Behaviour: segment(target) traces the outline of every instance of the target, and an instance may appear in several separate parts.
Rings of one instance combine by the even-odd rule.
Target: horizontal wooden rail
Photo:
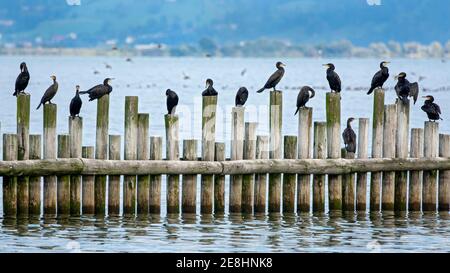
[[[409,158],[405,159],[395,158],[390,159],[384,158],[360,159],[269,159],[222,161],[185,161],[151,160],[145,161],[139,160],[125,160],[65,159],[33,160],[13,161],[0,161],[0,176],[37,176],[60,175],[119,175],[172,174],[215,174],[228,175],[262,173],[314,174],[329,174],[334,175],[359,172],[397,171],[450,170],[450,158]]]

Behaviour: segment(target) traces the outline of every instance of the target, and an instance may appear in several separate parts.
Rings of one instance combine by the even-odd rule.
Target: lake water
[[[393,251],[450,252],[450,223],[448,212],[437,214],[409,214],[395,217],[391,213],[375,214],[266,215],[254,216],[242,215],[206,216],[194,215],[168,216],[164,213],[146,218],[94,218],[90,217],[59,219],[50,218],[28,219],[0,219],[0,252],[83,251],[150,251],[154,252],[243,251],[306,252],[325,251],[342,252]],[[150,135],[164,135],[165,91],[168,87],[176,91],[181,99],[177,109],[180,116],[180,138],[201,138],[201,96],[206,78],[213,78],[219,95],[217,118],[217,140],[229,143],[231,109],[237,89],[245,85],[251,93],[246,106],[246,120],[259,122],[258,134],[268,134],[268,91],[261,94],[255,93],[274,70],[275,59],[133,58],[132,64],[119,57],[0,57],[0,95],[2,110],[0,114],[1,133],[15,133],[16,103],[12,93],[21,60],[27,62],[31,75],[30,85],[27,90],[32,96],[31,133],[42,134],[42,111],[34,111],[45,89],[51,84],[50,75],[56,75],[61,86],[53,102],[58,104],[58,133],[68,133],[68,105],[74,94],[75,85],[79,84],[83,90],[102,82],[105,77],[115,77],[110,106],[110,133],[123,135],[124,119],[124,96],[139,95],[139,112],[150,113]],[[283,120],[283,134],[297,134],[298,118],[293,116],[299,87],[303,85],[314,86],[318,95],[308,103],[314,110],[313,121],[323,121],[325,117],[325,94],[328,88],[322,63],[333,62],[342,80],[342,127],[347,117],[372,117],[372,96],[366,95],[373,74],[377,71],[380,60],[366,59],[285,59],[287,73],[277,88],[284,91]],[[406,72],[410,81],[417,81],[419,76],[425,77],[420,83],[422,94],[432,94],[443,111],[440,133],[450,133],[450,112],[446,110],[450,100],[447,94],[450,90],[450,63],[439,60],[416,60],[394,59],[390,65],[391,77],[387,82],[386,103],[394,103],[395,97],[393,75],[402,71]],[[85,100],[81,114],[84,119],[83,145],[95,145],[95,127],[96,103]],[[420,110],[423,101],[419,100],[411,111],[411,127],[422,127],[427,115]],[[104,63],[110,64],[113,69],[106,69]],[[183,79],[183,74],[189,75],[189,79]],[[94,74],[93,70],[98,70],[101,74]]]

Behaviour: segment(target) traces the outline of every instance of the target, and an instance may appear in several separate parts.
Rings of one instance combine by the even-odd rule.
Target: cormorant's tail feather
[[[261,89],[256,92],[259,93],[263,92],[266,88],[262,87],[264,88],[261,88]]]
[[[300,108],[301,107],[297,107],[297,109],[294,115],[295,116],[298,112]]]
[[[372,86],[367,93],[367,95],[369,95],[373,92],[374,88]]]
[[[19,92],[15,91],[14,90],[13,96],[17,96],[17,93]]]
[[[42,104],[41,102],[36,109],[37,111],[39,109]]]

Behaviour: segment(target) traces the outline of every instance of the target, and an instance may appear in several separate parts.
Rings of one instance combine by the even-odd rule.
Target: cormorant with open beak
[[[36,109],[37,111],[40,107],[40,106],[48,102],[51,104],[51,99],[53,99],[56,94],[58,90],[58,83],[56,80],[56,76],[53,76],[49,77],[53,80],[53,84],[50,86],[48,88],[41,99],[40,103]]]
[[[214,89],[213,84],[213,80],[211,79],[207,79],[206,82],[206,89],[202,92],[202,96],[217,96],[218,94],[218,92]]]
[[[406,79],[406,72],[402,72],[395,76],[395,79],[398,80],[398,81],[395,87],[395,90],[398,97],[402,102],[406,104],[408,101],[408,97],[413,97],[414,103],[415,104],[417,100],[419,92],[419,87],[417,82],[411,83]]]
[[[111,93],[113,89],[111,85],[110,84],[113,79],[114,78],[106,78],[105,80],[104,78],[103,84],[98,84],[100,85],[95,86],[88,90],[79,92],[79,94],[88,94],[89,96],[89,101],[92,101],[96,99],[99,99],[105,95],[109,94]]]
[[[372,79],[371,86],[368,92],[367,93],[368,95],[372,93],[374,89],[383,87],[383,85],[389,77],[389,70],[387,66],[388,63],[390,62],[384,61],[380,63],[380,70],[377,72],[375,74]]]
[[[353,117],[350,117],[347,121],[347,126],[342,135],[344,142],[346,151],[349,153],[355,153],[356,151],[356,135],[354,131],[351,126],[351,122],[355,120]]]
[[[260,93],[262,92],[266,89],[270,89],[273,88],[273,91],[278,91],[274,88],[276,88],[276,86],[284,76],[285,71],[284,67],[287,66],[281,62],[277,62],[276,65],[277,71],[274,72],[267,81],[263,88],[262,88],[256,92]]]
[[[174,115],[175,113],[176,107],[178,104],[179,99],[177,93],[171,90],[172,89],[167,89],[166,92],[166,100],[167,110],[169,115]]]
[[[420,108],[427,114],[429,121],[443,120],[440,117],[441,111],[439,106],[435,103],[434,102],[434,97],[430,95],[425,96],[422,98],[425,98],[424,105]]]
[[[235,101],[235,106],[244,106],[244,105],[248,98],[249,93],[246,87],[240,87],[236,94]]]
[[[72,99],[70,103],[70,108],[69,106],[71,118],[73,119],[77,116],[79,116],[80,110],[82,105],[82,101],[79,94],[80,86],[78,85],[76,85],[76,93],[74,97]]]
[[[24,93],[25,90],[28,85],[30,79],[30,75],[28,71],[27,66],[25,62],[22,62],[20,65],[20,69],[21,71],[16,79],[15,86],[15,91],[12,96],[16,96],[20,93]]]
[[[339,93],[341,92],[341,82],[340,78],[336,72],[335,73],[335,68],[334,64],[330,63],[322,65],[326,67],[327,67],[326,73],[326,77],[328,81],[331,91],[334,92],[332,91]]]
[[[297,109],[294,115],[296,115],[300,109],[300,108],[305,107],[307,102],[312,98],[315,96],[315,92],[311,87],[307,86],[303,86],[300,91],[297,97]]]

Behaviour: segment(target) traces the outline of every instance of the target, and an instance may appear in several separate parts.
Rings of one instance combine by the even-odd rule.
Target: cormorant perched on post
[[[377,72],[375,74],[372,79],[371,86],[368,92],[367,93],[368,95],[372,93],[374,89],[379,88],[377,87],[382,88],[385,82],[389,77],[389,70],[387,66],[388,63],[390,62],[384,61],[380,63],[380,70]]]
[[[96,99],[99,99],[105,95],[111,93],[113,88],[112,87],[110,84],[110,82],[114,79],[112,78],[106,78],[103,82],[103,84],[97,85],[86,91],[82,91],[78,93],[81,94],[89,94],[89,101],[92,101]]]
[[[435,103],[434,102],[434,97],[430,95],[425,96],[422,98],[425,98],[424,104],[421,108],[427,115],[429,120],[431,121],[442,120],[442,118],[440,118],[441,111],[439,106]]]
[[[246,87],[240,87],[236,94],[235,101],[235,106],[244,106],[244,105],[248,98],[249,93]]]
[[[25,62],[22,62],[20,65],[20,69],[21,71],[16,80],[15,85],[15,91],[12,96],[16,96],[20,93],[24,93],[25,90],[28,85],[30,79],[30,75],[28,71],[27,66]]]
[[[332,92],[334,91],[335,92],[340,93],[341,91],[341,81],[338,75],[334,70],[335,70],[335,68],[334,64],[330,63],[322,65],[326,67],[327,67],[326,76],[327,79]]]
[[[216,96],[218,95],[217,91],[213,88],[213,80],[211,79],[207,79],[206,82],[206,89],[202,92],[202,96]]]
[[[56,94],[58,90],[58,83],[56,80],[56,76],[53,76],[49,77],[53,80],[53,84],[50,86],[48,88],[41,99],[40,103],[36,109],[37,111],[40,107],[40,106],[48,102],[51,104],[51,99],[53,99]]]
[[[415,104],[417,100],[419,92],[419,87],[417,82],[411,83],[406,79],[406,72],[402,72],[394,78],[398,81],[395,87],[395,90],[399,99],[404,103],[408,103],[408,97],[413,97],[414,103]]]
[[[174,115],[175,113],[176,107],[178,104],[179,99],[177,93],[171,90],[172,89],[167,89],[166,92],[166,96],[167,100],[166,101],[168,114],[170,115]]]
[[[72,99],[70,103],[70,114],[72,119],[73,119],[77,116],[79,116],[80,110],[82,105],[82,101],[79,94],[80,86],[78,85],[76,85],[76,94]]]
[[[356,151],[356,135],[351,126],[351,122],[355,120],[353,119],[355,118],[351,117],[347,120],[347,126],[342,135],[344,142],[346,151],[349,153],[355,153]]]
[[[264,87],[257,91],[259,93],[263,92],[265,89],[269,89],[273,88],[274,91],[276,91],[275,87],[280,81],[283,78],[285,71],[284,67],[287,66],[281,62],[277,62],[276,64],[276,68],[279,69],[273,73],[267,81]]]
[[[303,86],[300,91],[297,97],[297,109],[294,115],[296,115],[300,109],[300,108],[305,107],[306,104],[309,100],[315,96],[315,92],[311,87],[307,86]]]

